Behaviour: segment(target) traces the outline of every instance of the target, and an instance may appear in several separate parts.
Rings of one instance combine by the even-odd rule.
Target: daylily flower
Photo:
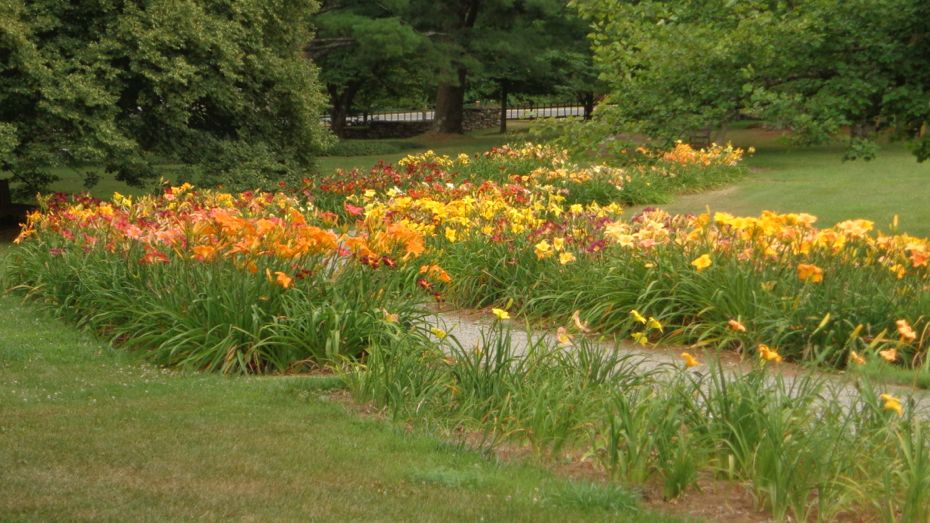
[[[728,321],[728,327],[732,330],[738,332],[746,332],[747,330],[743,324],[737,320],[732,319]]]
[[[914,341],[917,337],[916,333],[913,329],[905,319],[901,319],[896,321],[897,330],[902,340],[910,341]]]
[[[400,320],[398,314],[389,312],[385,309],[381,308],[383,315],[384,313],[385,320],[391,323],[396,323]]]
[[[691,368],[697,366],[701,364],[694,356],[687,352],[681,352],[680,357],[685,363],[685,368]]]
[[[590,331],[588,324],[580,319],[580,311],[576,310],[572,315],[572,319],[575,326],[578,330],[585,333],[589,333]]]
[[[649,339],[645,332],[632,332],[631,336],[633,340],[643,346],[648,345]]]
[[[538,259],[543,259],[548,257],[552,255],[553,251],[551,246],[546,240],[542,240],[534,246],[534,251]]]
[[[356,206],[344,201],[344,208],[349,215],[356,216],[360,216],[364,214],[364,207]]]
[[[492,313],[500,320],[505,320],[510,318],[510,317],[509,313],[505,310],[498,308],[492,308]]]
[[[653,317],[649,317],[648,322],[647,320],[646,327],[649,329],[653,329],[658,330],[664,334],[664,329],[661,323],[657,319]]]
[[[291,287],[293,279],[285,273],[280,271],[275,271],[272,276],[270,269],[266,269],[266,276],[269,280],[285,289]]]
[[[641,323],[645,325],[647,323],[647,319],[640,313],[636,310],[635,309],[630,311],[630,315],[634,320],[635,321]]]
[[[563,327],[558,327],[556,334],[556,338],[560,345],[567,346],[572,344],[572,340],[573,336],[567,332],[567,330]]]
[[[897,350],[894,348],[879,351],[879,355],[887,362],[891,363],[897,360]]]
[[[760,357],[763,361],[770,362],[781,363],[783,360],[781,355],[777,351],[772,349],[764,344],[759,344],[758,348],[758,352]]]
[[[880,395],[880,399],[883,403],[883,410],[890,410],[896,412],[899,416],[903,416],[903,407],[900,399],[893,396],[889,394],[885,393]]]
[[[867,361],[855,351],[851,351],[849,357],[849,361],[857,365],[864,365]]]
[[[819,283],[823,281],[823,270],[815,265],[800,263],[797,267],[798,278],[802,281],[808,281],[812,283]]]
[[[709,254],[703,254],[691,262],[692,266],[694,266],[697,270],[699,272],[704,270],[712,265],[712,260]]]
[[[447,335],[446,331],[440,328],[436,327],[431,327],[430,332],[440,340],[444,339]]]

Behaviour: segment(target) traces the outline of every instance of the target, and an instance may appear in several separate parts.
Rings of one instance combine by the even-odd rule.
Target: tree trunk
[[[441,83],[437,88],[436,105],[434,121],[434,130],[440,133],[446,133],[463,134],[465,81],[467,74],[466,70],[460,66],[458,72],[458,85],[447,82]]]
[[[506,134],[507,130],[507,120],[508,98],[507,82],[503,80],[500,83],[500,126],[499,130],[500,134]]]
[[[584,120],[590,120],[592,116],[595,105],[595,97],[593,92],[586,93],[582,93],[579,97],[584,109]]]
[[[330,123],[330,128],[335,135],[340,138],[344,138],[347,124],[347,117],[350,113],[353,101],[359,86],[355,84],[351,84],[344,89],[341,93],[335,85],[326,86],[331,98]]]

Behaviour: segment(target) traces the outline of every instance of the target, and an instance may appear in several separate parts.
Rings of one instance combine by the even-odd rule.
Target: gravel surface
[[[682,347],[645,348],[632,343],[605,341],[597,341],[607,349],[616,347],[623,353],[631,355],[644,372],[665,369],[672,370],[672,366],[681,367],[683,363],[678,354],[687,349],[705,363],[719,357],[726,371],[734,373],[747,373],[752,366],[740,361],[736,354],[711,351],[696,352]],[[488,311],[442,311],[428,317],[431,325],[442,329],[452,336],[465,348],[479,347],[483,333],[491,328],[496,319]],[[548,344],[558,344],[555,332],[537,329],[528,329],[517,320],[506,320],[511,324],[513,346],[517,355],[525,354],[530,341],[545,337]],[[930,417],[930,392],[900,385],[889,385],[881,391],[891,393],[901,398],[906,404],[909,397],[914,399],[916,407],[923,416]],[[846,375],[823,373],[824,377],[831,382],[827,385],[836,391],[836,397],[849,402],[860,395],[855,378]],[[805,372],[796,365],[787,364],[779,367],[779,373],[790,380]],[[702,366],[693,368],[690,372],[701,372]]]

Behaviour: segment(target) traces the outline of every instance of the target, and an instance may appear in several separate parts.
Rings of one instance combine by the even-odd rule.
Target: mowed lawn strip
[[[303,377],[271,378],[230,378],[214,375],[170,372],[143,364],[133,355],[122,353],[7,296],[0,298],[0,517],[5,520],[124,520],[141,521],[199,519],[299,520],[606,520],[671,521],[664,517],[628,508],[633,498],[625,491],[613,486],[573,483],[531,466],[493,463],[479,455],[424,436],[409,434],[387,423],[360,417],[328,398],[326,389],[334,384],[334,379]]]

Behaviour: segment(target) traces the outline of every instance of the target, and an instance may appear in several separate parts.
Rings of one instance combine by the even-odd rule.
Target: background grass
[[[884,145],[875,160],[842,161],[843,148],[839,146],[804,148],[791,147],[778,138],[776,133],[753,129],[732,131],[726,136],[740,146],[754,145],[758,152],[746,161],[752,172],[746,178],[727,188],[700,194],[683,195],[660,207],[676,213],[699,213],[709,207],[713,210],[725,211],[738,215],[757,215],[764,210],[783,212],[806,212],[818,216],[818,226],[828,226],[846,219],[863,218],[875,221],[877,227],[887,230],[895,214],[900,218],[899,231],[921,236],[930,236],[930,162],[918,163],[910,152],[901,144]]]
[[[330,173],[337,169],[368,168],[383,160],[388,163],[393,163],[409,154],[416,154],[431,149],[440,154],[455,156],[461,153],[472,154],[484,152],[491,148],[525,136],[530,124],[526,122],[511,122],[508,134],[502,135],[493,129],[478,130],[464,135],[444,135],[426,134],[406,139],[366,140],[351,140],[346,147],[336,147],[334,154],[320,157],[316,162],[320,173]],[[92,195],[101,198],[109,198],[115,192],[130,195],[142,194],[147,191],[116,180],[112,175],[103,173],[94,187],[89,190]],[[84,187],[81,171],[89,168],[76,169],[66,168],[51,168],[52,173],[60,178],[49,188],[53,191],[72,192],[80,192],[88,190]],[[340,155],[340,150],[347,151],[367,149],[391,150],[396,152],[347,156]],[[172,165],[163,165],[158,168],[161,175],[173,182],[178,180]]]
[[[81,520],[92,519],[146,521],[198,519],[301,520],[517,520],[530,521],[630,519],[668,522],[668,518],[630,510],[632,495],[616,487],[571,483],[534,467],[496,464],[471,451],[449,446],[429,437],[406,433],[384,422],[359,417],[327,397],[325,390],[337,383],[333,379],[308,377],[227,379],[222,376],[176,373],[142,365],[135,356],[117,351],[6,296],[0,299],[0,515],[15,520]]]

